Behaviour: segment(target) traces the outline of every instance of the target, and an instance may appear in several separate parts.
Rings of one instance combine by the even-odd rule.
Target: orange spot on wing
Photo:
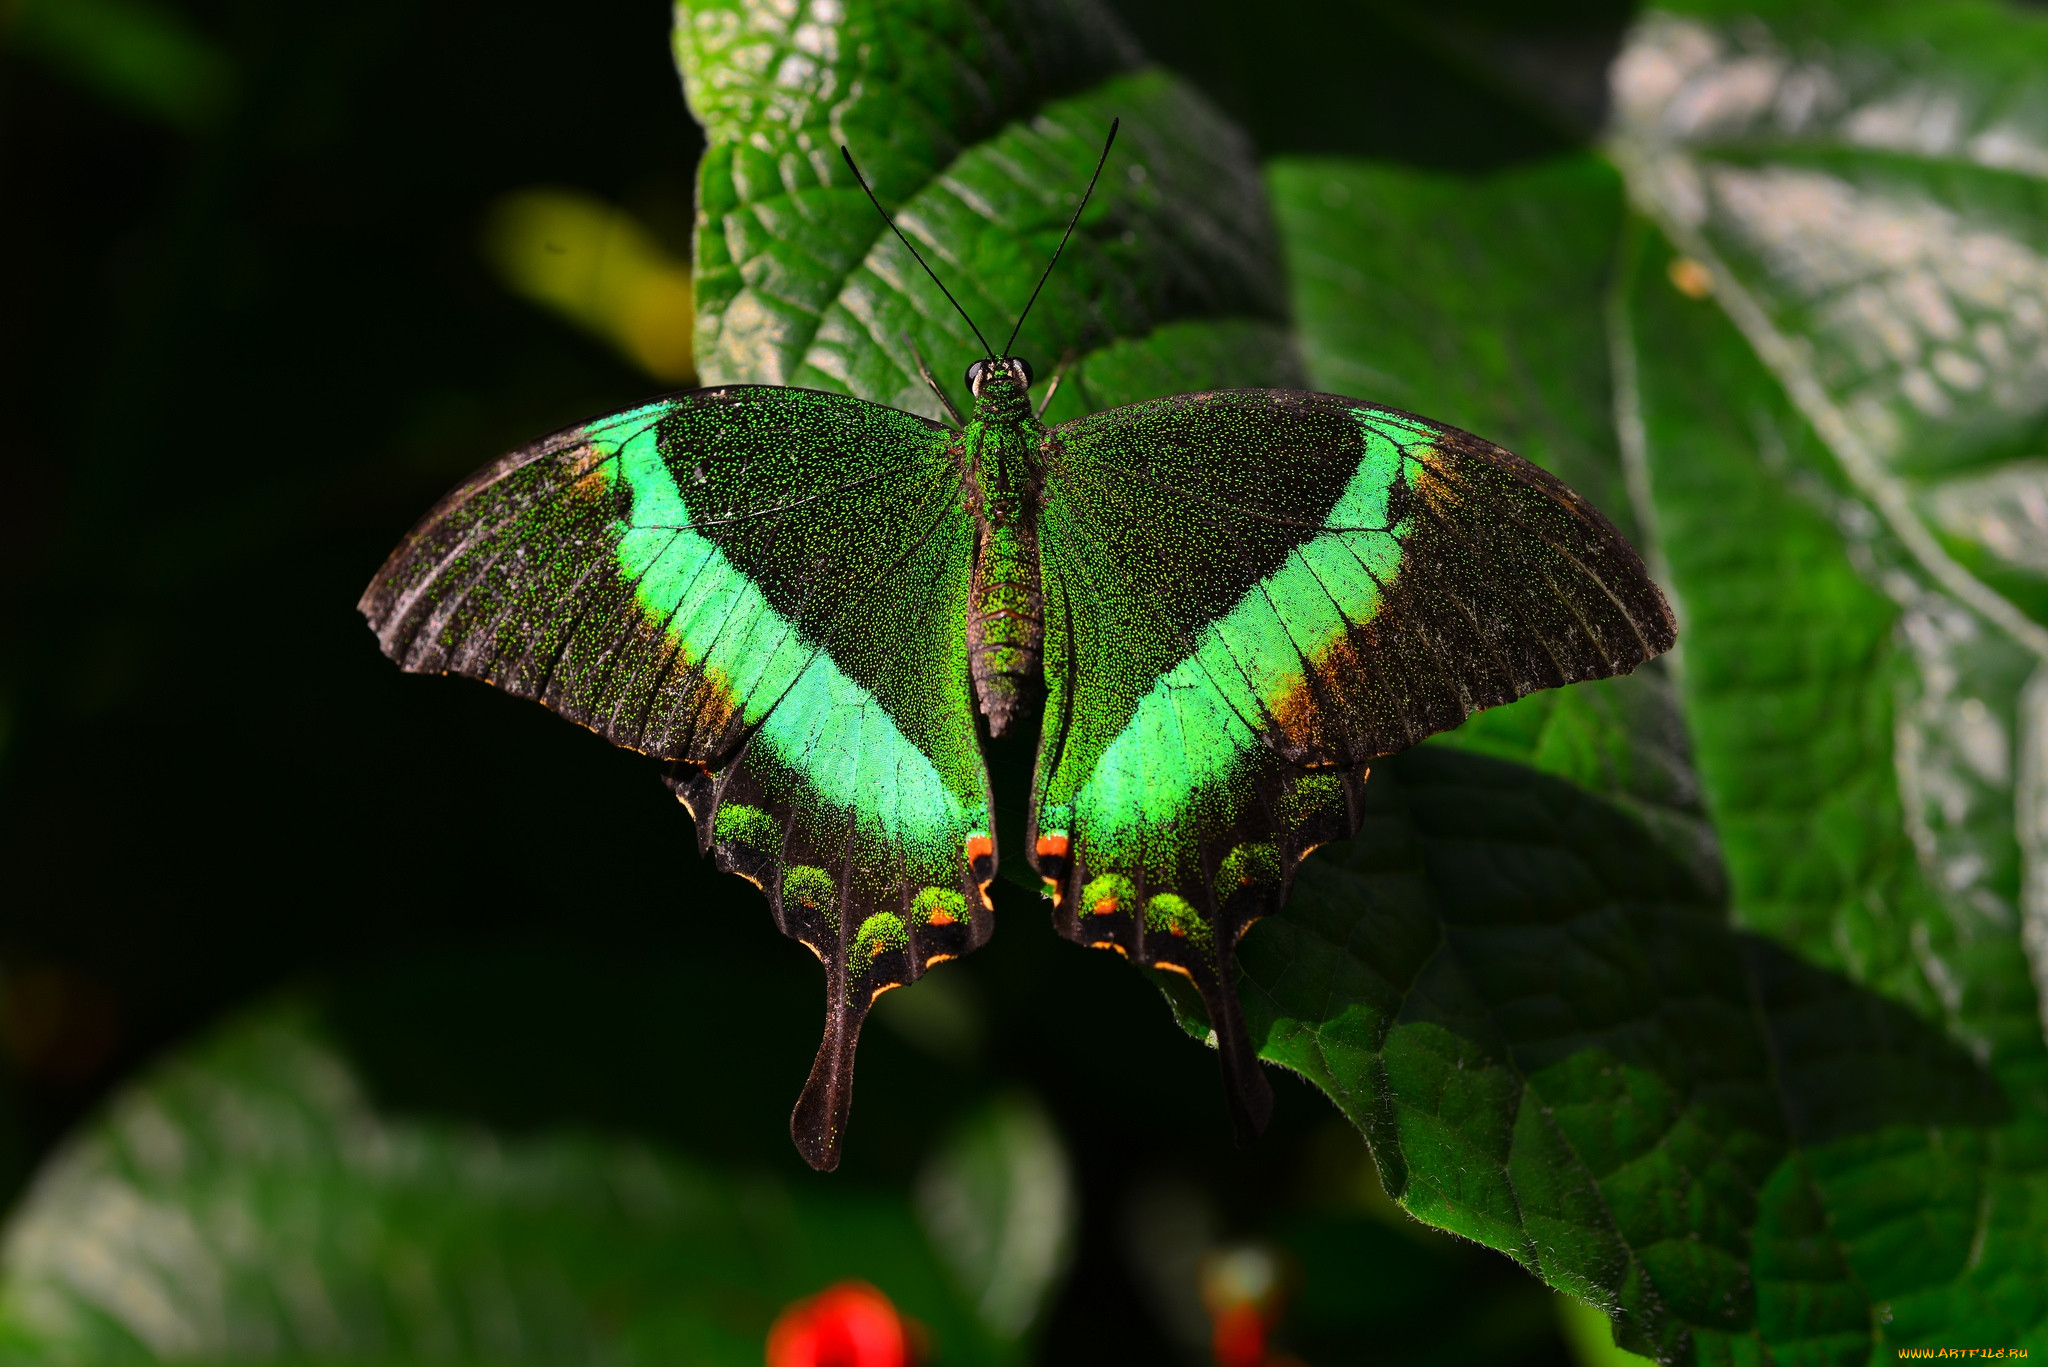
[[[925,968],[928,969],[938,964],[952,960],[958,956],[942,953],[929,956],[925,962]]]
[[[994,853],[994,841],[987,835],[975,835],[969,837],[966,843],[966,856],[970,862],[985,857],[992,857]]]
[[[1099,899],[1092,908],[1092,914],[1100,916],[1114,914],[1119,908],[1119,900],[1113,895]]]
[[[931,912],[925,923],[930,926],[948,926],[956,924],[956,918],[949,912],[942,910]]]
[[[1036,853],[1039,858],[1067,859],[1070,849],[1070,839],[1065,833],[1054,833],[1039,837],[1036,846]]]

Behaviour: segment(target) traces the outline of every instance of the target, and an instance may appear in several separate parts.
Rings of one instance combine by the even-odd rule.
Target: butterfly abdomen
[[[977,387],[975,415],[963,437],[968,464],[968,508],[977,520],[977,543],[966,622],[971,671],[980,712],[987,718],[990,736],[1002,736],[1014,722],[1036,720],[1043,698],[1044,616],[1036,519],[1039,485],[1034,450],[1043,433],[1034,422],[1024,388],[1010,372],[1001,372]]]
[[[1014,721],[1034,719],[1042,701],[1043,608],[1036,529],[1027,519],[1020,517],[1005,522],[985,521],[979,540],[969,602],[967,629],[971,672],[981,712],[987,717],[991,736],[1001,736]]]

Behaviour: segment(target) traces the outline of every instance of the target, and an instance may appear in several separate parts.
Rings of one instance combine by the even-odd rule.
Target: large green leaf
[[[572,1137],[508,1138],[442,1123],[391,1118],[370,1105],[346,1060],[294,1009],[247,1018],[171,1059],[132,1084],[48,1163],[7,1227],[0,1315],[0,1361],[42,1364],[172,1361],[730,1364],[757,1367],[769,1322],[784,1304],[848,1276],[872,1281],[926,1328],[945,1362],[1007,1362],[1017,1358],[1014,1334],[1044,1291],[1043,1274],[1021,1287],[992,1274],[978,1293],[1008,1295],[1000,1334],[985,1327],[986,1308],[959,1294],[901,1194],[833,1190],[714,1170],[640,1143]],[[941,1173],[981,1160],[986,1145],[934,1156]],[[1057,1140],[1039,1135],[1038,1163],[1060,1169]],[[1065,1230],[1057,1213],[1045,1233],[1057,1245]]]
[[[1603,304],[1623,202],[1622,184],[1612,168],[1590,155],[1476,181],[1337,159],[1285,160],[1269,168],[1304,353],[1315,386],[1408,407],[1488,436],[1555,472],[1640,539],[1613,424]],[[1624,678],[1538,694],[1479,716],[1436,742],[1535,765],[1628,806],[1711,887],[1720,884],[1718,852],[1702,808],[1669,675],[1661,663]]]
[[[1079,360],[1052,417],[1200,386],[1298,382],[1272,223],[1247,139],[1188,84],[1143,64],[1127,35],[1093,0],[893,1],[793,7],[757,0],[683,0],[676,9],[676,49],[688,97],[709,141],[699,174],[697,366],[706,383],[754,381],[834,389],[936,415],[939,407],[917,376],[906,333],[959,401],[963,368],[983,353],[972,334],[865,199],[838,152],[849,144],[878,195],[995,347],[1001,347],[1079,199],[1113,118],[1123,120],[1116,156],[1018,342],[1043,376],[1071,351]]]
[[[2014,962],[1950,966],[1950,958],[2014,955],[2018,920],[2048,915],[2038,891],[2023,897],[2022,845],[2041,824],[2022,779],[2047,741],[2027,684],[2048,654],[2042,527],[2029,512],[2048,489],[2048,183],[2048,23],[1985,7],[1889,5],[1844,28],[1841,51],[1798,59],[1760,24],[1743,25],[1741,43],[1697,20],[1662,15],[1645,24],[1616,70],[1620,156],[1637,200],[1684,257],[1707,268],[1714,300],[1690,308],[1655,276],[1669,257],[1651,240],[1632,263],[1623,346],[1644,428],[1644,468],[1698,660],[1693,719],[1748,920],[1950,1019],[1985,1048],[2033,1028]],[[1796,574],[1770,588],[1771,564],[1743,544],[1752,528]],[[1766,522],[1729,517],[1731,496]]]
[[[1246,1002],[1270,1057],[1315,1079],[1367,1133],[1389,1187],[1414,1214],[1513,1254],[1552,1283],[1609,1309],[1623,1343],[1663,1358],[1867,1360],[1893,1345],[2041,1344],[2048,1331],[2048,1063],[2020,931],[2035,910],[2041,729],[2034,721],[2041,494],[2048,293],[2041,265],[2042,24],[1988,7],[1887,7],[1835,15],[1803,7],[1783,42],[1752,18],[1723,27],[1660,15],[1645,22],[1620,62],[1617,162],[1652,224],[1631,217],[1614,174],[1581,162],[1472,182],[1337,162],[1284,163],[1271,171],[1306,353],[1317,383],[1410,404],[1515,445],[1578,484],[1639,536],[1681,611],[1681,650],[1669,675],[1524,701],[1375,773],[1372,820],[1356,842],[1305,868],[1294,903],[1245,943]],[[1450,747],[1515,759],[1556,778],[1447,754]]]
[[[1763,26],[1652,18],[1622,57],[1618,159],[1632,194],[1699,265],[1668,273],[1669,252],[1626,206],[1623,177],[1587,159],[1474,183],[1330,161],[1271,169],[1301,350],[1312,383],[1410,406],[1503,440],[1567,477],[1641,539],[1681,606],[1685,645],[1677,667],[1508,707],[1376,775],[1367,832],[1304,871],[1295,902],[1244,946],[1245,997],[1268,1056],[1317,1081],[1370,1137],[1390,1188],[1418,1216],[1492,1245],[1614,1314],[1622,1341],[1665,1358],[1791,1356],[1863,1361],[1880,1345],[2022,1340],[2044,1328],[2043,1048],[2019,939],[2022,848],[2038,825],[2012,795],[2032,743],[2013,747],[2035,651],[2027,585],[2045,564],[2024,478],[2048,390],[2032,382],[2034,199],[2027,66],[1978,52],[2027,27],[1985,7],[1929,28],[1959,56],[1904,46],[1913,13],[1804,14],[1800,42],[1839,33],[1852,49],[1787,56]],[[1181,85],[1147,70],[1097,13],[994,8],[972,22],[944,6],[897,23],[856,8],[826,33],[771,10],[694,9],[677,29],[692,100],[709,131],[698,246],[706,375],[824,385],[928,410],[898,334],[910,330],[946,379],[975,346],[829,155],[841,136],[867,157],[879,191],[991,332],[1024,300],[1112,112],[1125,114],[1145,177],[1115,176],[1026,337],[1039,362],[1073,347],[1085,357],[1071,403],[1095,406],[1200,384],[1276,382],[1288,368],[1262,211],[1237,138]],[[1916,230],[1932,245],[1858,297],[1765,227],[1802,212],[1850,246],[1871,199],[1913,203],[1873,230],[1878,253]],[[1975,345],[1870,378],[1899,318]],[[1950,264],[1977,301],[1940,323],[1922,277]],[[1889,421],[1905,459],[1883,470],[1854,425]],[[1702,136],[1749,132],[1763,110],[1782,125],[1708,157]],[[1721,236],[1704,185],[1753,219]]]
[[[1864,1361],[1878,1338],[2011,1341],[2037,1324],[2041,1247],[2021,1208],[2016,1228],[1980,1227],[2014,1110],[1995,1077],[1934,1023],[1765,939],[1735,931],[1692,875],[1624,814],[1560,779],[1431,746],[1380,767],[1361,837],[1305,868],[1290,908],[1245,942],[1244,998],[1268,1056],[1317,1082],[1367,1134],[1390,1192],[1419,1218],[1508,1252],[1550,1283],[1614,1312],[1623,1345],[1670,1361],[1764,1352]]]
[[[2024,958],[2023,920],[2040,946],[2041,875],[2025,866],[2040,831],[2042,578],[2025,551],[2048,432],[2048,201],[2046,23],[1998,7],[1892,4],[1839,19],[1831,49],[1814,48],[1811,16],[1787,16],[1782,36],[1752,20],[1727,28],[1669,15],[1646,22],[1617,68],[1618,156],[1654,225],[1628,244],[1615,344],[1639,428],[1642,477],[1687,632],[1687,710],[1729,868],[1736,917],[1939,1022],[2001,1081],[2013,1113],[1982,1153],[1964,1153],[1931,1134],[1892,1157],[1893,1199],[1963,1187],[1950,1220],[1975,1242],[1910,1259],[1844,1238],[1856,1290],[1837,1311],[1841,1329],[1889,1302],[1890,1336],[1921,1343],[2048,1333],[2048,1070],[2036,984]],[[1672,287],[1685,260],[1712,282],[1711,301],[1694,301]],[[1856,1227],[1857,1194],[1820,1186],[1835,1224]]]

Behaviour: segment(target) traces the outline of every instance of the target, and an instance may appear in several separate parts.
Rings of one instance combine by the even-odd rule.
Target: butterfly
[[[1500,447],[1430,419],[1335,394],[1255,389],[1182,394],[1043,426],[1013,334],[967,370],[968,414],[924,371],[950,423],[832,392],[735,384],[669,395],[547,436],[478,472],[427,514],[381,568],[359,602],[386,653],[408,671],[462,673],[538,701],[618,744],[653,756],[694,820],[701,851],[763,890],[779,926],[826,966],[825,1035],[790,1122],[797,1149],[814,1168],[836,1168],[850,1111],[855,1042],[873,1000],[989,939],[998,848],[985,741],[1038,728],[1024,846],[1066,938],[1188,977],[1206,1005],[1240,1142],[1262,1131],[1274,1103],[1235,993],[1235,949],[1249,927],[1284,904],[1298,863],[1319,844],[1354,834],[1371,762],[1534,690],[1626,673],[1674,644],[1672,612],[1628,541],[1596,510],[1555,478]]]

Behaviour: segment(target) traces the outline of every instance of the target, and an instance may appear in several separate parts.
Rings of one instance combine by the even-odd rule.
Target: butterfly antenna
[[[1086,205],[1105,165],[1120,125],[1120,118],[1113,120],[1097,166],[1060,242],[1025,307],[1019,316],[1002,354],[1008,356],[1021,327],[1058,260]]]
[[[981,343],[987,356],[993,358],[998,354],[992,350],[970,317],[882,206],[857,166],[848,146],[842,143],[842,155],[857,181],[886,223],[932,279]]]

